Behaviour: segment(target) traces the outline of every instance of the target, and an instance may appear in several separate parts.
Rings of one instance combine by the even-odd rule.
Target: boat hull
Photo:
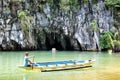
[[[71,60],[67,61],[63,61],[49,62],[45,62],[33,64],[35,65],[32,67],[26,67],[21,65],[21,66],[18,67],[21,68],[22,68],[26,70],[30,70],[37,71],[35,70],[43,72],[54,71],[66,70],[75,69],[84,68],[88,67],[92,67],[92,63],[93,64],[95,60],[84,60],[86,61],[82,60],[76,60],[72,61],[74,60]]]

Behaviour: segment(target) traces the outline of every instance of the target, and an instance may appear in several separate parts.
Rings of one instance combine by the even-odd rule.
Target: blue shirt
[[[26,56],[24,58],[24,66],[28,66],[29,64],[29,58],[30,57]]]

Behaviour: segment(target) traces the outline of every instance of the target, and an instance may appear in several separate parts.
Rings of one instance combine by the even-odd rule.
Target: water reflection
[[[27,75],[25,74],[24,73],[23,78],[22,80],[27,80]]]
[[[0,80],[57,80],[55,79],[60,80],[119,80],[120,78],[120,54],[119,54],[112,53],[112,55],[107,53],[108,52],[104,53],[98,52],[100,53],[94,52],[77,52],[73,51],[65,52],[67,51],[60,52],[58,51],[54,59],[52,58],[52,54],[49,53],[51,52],[45,51],[41,51],[35,52],[36,51],[30,52],[30,53],[36,56],[35,59],[35,61],[39,61],[44,62],[42,61],[65,60],[69,60],[84,59],[82,60],[91,59],[96,59],[96,61],[91,68],[82,70],[83,69],[73,70],[64,71],[48,72],[40,72],[24,71],[24,70],[17,67],[17,65],[23,64],[23,62],[24,52],[8,52],[0,53]]]

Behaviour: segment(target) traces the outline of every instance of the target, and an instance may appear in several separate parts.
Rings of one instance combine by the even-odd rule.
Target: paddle
[[[30,56],[29,59],[30,57],[29,63],[30,61],[31,68],[33,69],[34,60],[34,56]]]
[[[32,56],[32,68],[33,70],[34,58],[35,56]]]

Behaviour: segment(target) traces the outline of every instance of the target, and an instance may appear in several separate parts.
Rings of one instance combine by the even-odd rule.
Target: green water
[[[51,52],[49,51],[30,51],[31,56],[32,55],[35,55],[35,57],[34,61],[37,62],[49,61],[66,60],[71,60],[84,59],[82,60],[91,59],[96,59],[96,61],[93,65],[93,67],[82,69],[69,70],[61,71],[48,72],[30,71],[26,71],[17,67],[19,65],[23,64],[24,52],[0,52],[0,80],[120,80],[120,53],[118,54],[112,54],[96,52],[88,52],[70,51],[57,51],[56,55],[51,54]]]

